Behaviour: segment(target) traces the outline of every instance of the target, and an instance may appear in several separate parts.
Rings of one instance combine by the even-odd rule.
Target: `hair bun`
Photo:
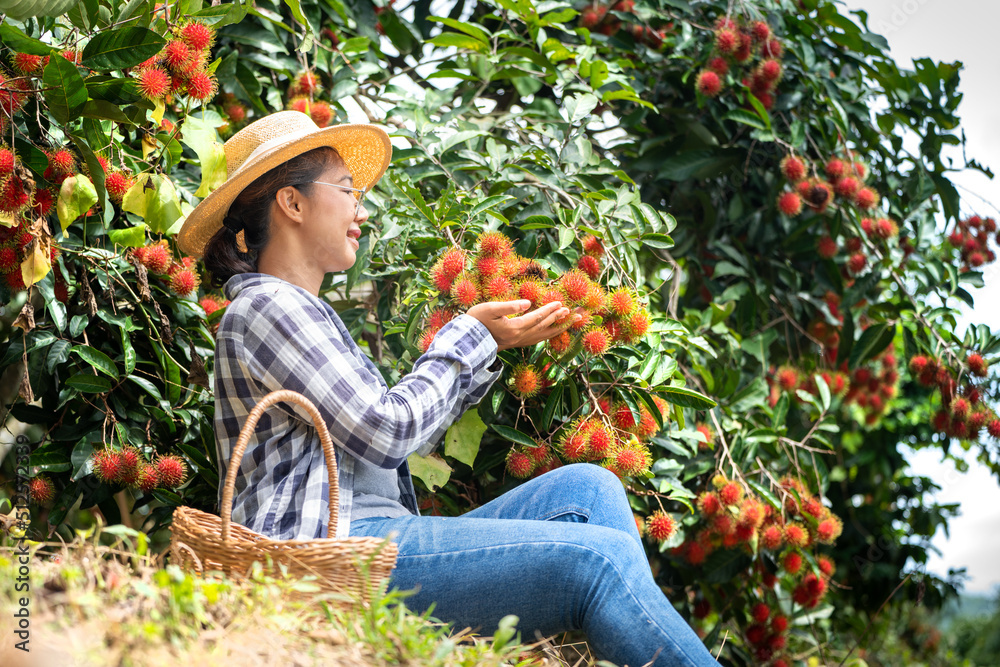
[[[237,234],[244,229],[244,224],[241,219],[230,214],[227,214],[223,221],[224,226],[235,234]]]

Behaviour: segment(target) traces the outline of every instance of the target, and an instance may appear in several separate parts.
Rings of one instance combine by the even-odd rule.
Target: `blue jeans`
[[[418,589],[406,602],[409,608],[422,612],[435,602],[434,617],[491,635],[504,615],[515,614],[524,639],[582,629],[596,655],[619,665],[694,666],[718,665],[699,638],[668,601],[654,581],[623,486],[614,474],[594,464],[571,464],[549,472],[460,517],[411,516],[361,519],[351,523],[351,535],[384,537],[394,530],[400,554],[390,584],[401,590]]]

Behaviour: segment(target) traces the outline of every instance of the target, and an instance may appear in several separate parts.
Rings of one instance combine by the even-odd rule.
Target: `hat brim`
[[[368,124],[343,124],[317,130],[306,135],[279,145],[243,165],[221,185],[198,204],[184,222],[177,238],[178,247],[186,254],[201,259],[207,242],[222,228],[222,222],[232,203],[241,192],[255,180],[272,169],[303,153],[318,147],[329,146],[338,151],[352,176],[354,187],[368,190],[381,178],[391,161],[392,147],[387,132],[380,127]],[[239,233],[241,245],[243,232]]]

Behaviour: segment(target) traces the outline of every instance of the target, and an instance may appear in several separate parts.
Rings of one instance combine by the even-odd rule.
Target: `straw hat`
[[[187,254],[201,259],[206,244],[219,229],[233,201],[253,181],[275,167],[309,150],[323,146],[334,147],[343,159],[353,179],[354,187],[368,189],[376,183],[389,165],[392,150],[388,134],[378,126],[366,124],[344,124],[320,129],[307,114],[296,111],[281,111],[257,120],[233,135],[224,145],[227,167],[227,180],[201,202],[187,217],[177,237],[179,248]],[[237,234],[240,251],[247,252],[243,232]]]

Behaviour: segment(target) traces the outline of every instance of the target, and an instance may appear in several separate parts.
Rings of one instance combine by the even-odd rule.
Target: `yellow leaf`
[[[50,271],[51,266],[48,248],[41,243],[35,241],[33,252],[29,256],[25,258],[21,264],[22,277],[25,286],[28,287],[40,281]]]
[[[152,118],[157,125],[161,123],[165,110],[165,104],[162,98],[155,101],[155,107],[152,114]]]
[[[98,200],[96,189],[90,180],[81,174],[66,178],[62,183],[56,205],[58,217],[63,231],[76,219],[87,212]]]
[[[7,227],[12,227],[16,225],[17,221],[15,215],[11,213],[0,211],[0,224]]]
[[[157,146],[155,141],[144,135],[141,142],[142,152],[144,161],[150,154],[156,150]]]

